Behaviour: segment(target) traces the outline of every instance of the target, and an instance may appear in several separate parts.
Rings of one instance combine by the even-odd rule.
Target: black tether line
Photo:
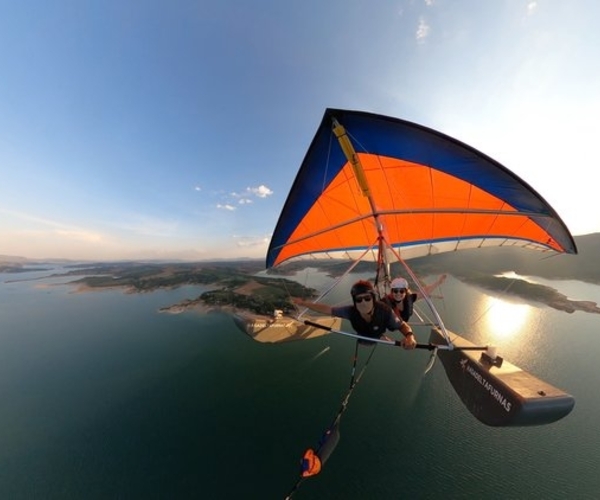
[[[338,412],[330,425],[322,435],[316,448],[315,453],[320,459],[323,465],[334,450],[339,441],[339,425],[341,417],[347,408],[349,400],[355,387],[360,381],[373,356],[377,344],[373,342],[369,355],[357,377],[356,370],[358,358],[358,353],[360,345],[367,345],[367,341],[357,340],[356,342],[353,363],[351,373],[349,388],[342,401]],[[308,477],[300,477],[285,498],[285,500],[289,500],[302,483]]]

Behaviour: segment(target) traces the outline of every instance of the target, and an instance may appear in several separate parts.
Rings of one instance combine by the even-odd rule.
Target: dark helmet
[[[362,294],[369,293],[375,297],[375,293],[373,285],[368,281],[364,280],[360,280],[353,285],[351,289],[351,294],[353,298],[357,296]]]

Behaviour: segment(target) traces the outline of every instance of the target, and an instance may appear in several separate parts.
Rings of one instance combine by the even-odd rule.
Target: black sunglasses
[[[369,302],[372,300],[372,296],[371,295],[367,295],[365,296],[359,297],[355,297],[355,301],[356,303],[360,303],[364,301]]]
[[[407,289],[405,288],[395,288],[391,290],[393,291],[391,292],[396,293],[406,293],[407,291]]]

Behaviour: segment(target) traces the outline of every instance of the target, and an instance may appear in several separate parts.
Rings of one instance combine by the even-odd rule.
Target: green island
[[[196,297],[162,308],[161,312],[179,313],[190,309],[211,310],[218,309],[241,310],[263,315],[271,315],[276,308],[288,313],[294,311],[291,297],[315,297],[316,291],[284,277],[303,268],[297,265],[291,270],[280,271],[264,276],[256,275],[264,269],[261,261],[234,261],[230,262],[182,263],[103,263],[85,266],[73,266],[68,272],[53,276],[82,276],[68,283],[77,286],[77,292],[119,288],[126,293],[145,293],[160,289],[168,289],[186,285],[204,285],[211,288]],[[600,309],[594,301],[572,300],[551,287],[517,278],[491,274],[502,269],[496,258],[492,259],[493,265],[472,265],[458,264],[447,257],[441,259],[431,258],[411,260],[411,265],[418,275],[425,276],[446,272],[463,282],[479,288],[497,296],[513,298],[534,304],[541,304],[569,313],[580,311],[600,314]],[[310,266],[332,275],[337,275],[336,266],[316,264],[312,262]],[[354,271],[363,273],[373,266],[368,263],[363,263]],[[392,274],[401,271],[393,268]]]
[[[276,276],[255,276],[262,268],[261,263],[250,261],[241,262],[185,264],[181,263],[169,264],[115,263],[73,268],[69,272],[54,276],[84,276],[68,283],[77,286],[77,292],[121,288],[127,293],[145,293],[160,289],[169,289],[186,285],[205,285],[211,288],[195,298],[186,299],[176,304],[159,309],[163,312],[178,313],[192,308],[209,309],[236,309],[250,311],[256,314],[271,315],[276,308],[287,314],[293,310],[292,297],[313,297],[316,291],[291,280]]]

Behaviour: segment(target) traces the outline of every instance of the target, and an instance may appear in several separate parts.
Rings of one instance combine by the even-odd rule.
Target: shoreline
[[[543,285],[534,285],[542,290],[543,295],[531,296],[523,291],[519,292],[509,291],[503,296],[498,286],[482,280],[466,277],[454,276],[460,281],[468,285],[473,286],[488,294],[509,300],[514,299],[525,302],[535,307],[544,306],[570,314],[579,311],[594,314],[600,314],[600,308],[596,302],[588,300],[571,300],[556,289]],[[252,311],[225,304],[221,305],[206,305],[199,296],[194,299],[187,299],[159,309],[159,313],[180,314],[188,311],[192,311],[202,314],[214,312],[220,312],[232,314],[253,314]],[[153,289],[139,290],[130,285],[117,284],[104,286],[93,286],[80,282],[66,282],[58,285],[69,285],[75,288],[68,293],[80,294],[107,290],[112,291],[119,291],[125,294],[148,293],[157,290],[167,290],[179,287],[159,286]],[[235,292],[243,295],[250,296],[263,285],[252,280],[237,288]],[[57,284],[40,284],[39,287],[52,286]],[[218,287],[218,283],[211,283],[208,287]],[[507,289],[504,283],[501,288]],[[520,283],[521,280],[511,279]]]
[[[197,302],[192,304],[175,304],[159,308],[157,312],[165,314],[181,314],[187,312],[195,312],[201,314],[206,314],[216,312],[221,312],[233,314],[238,313],[243,313],[248,312],[232,306],[224,305],[215,306]]]

